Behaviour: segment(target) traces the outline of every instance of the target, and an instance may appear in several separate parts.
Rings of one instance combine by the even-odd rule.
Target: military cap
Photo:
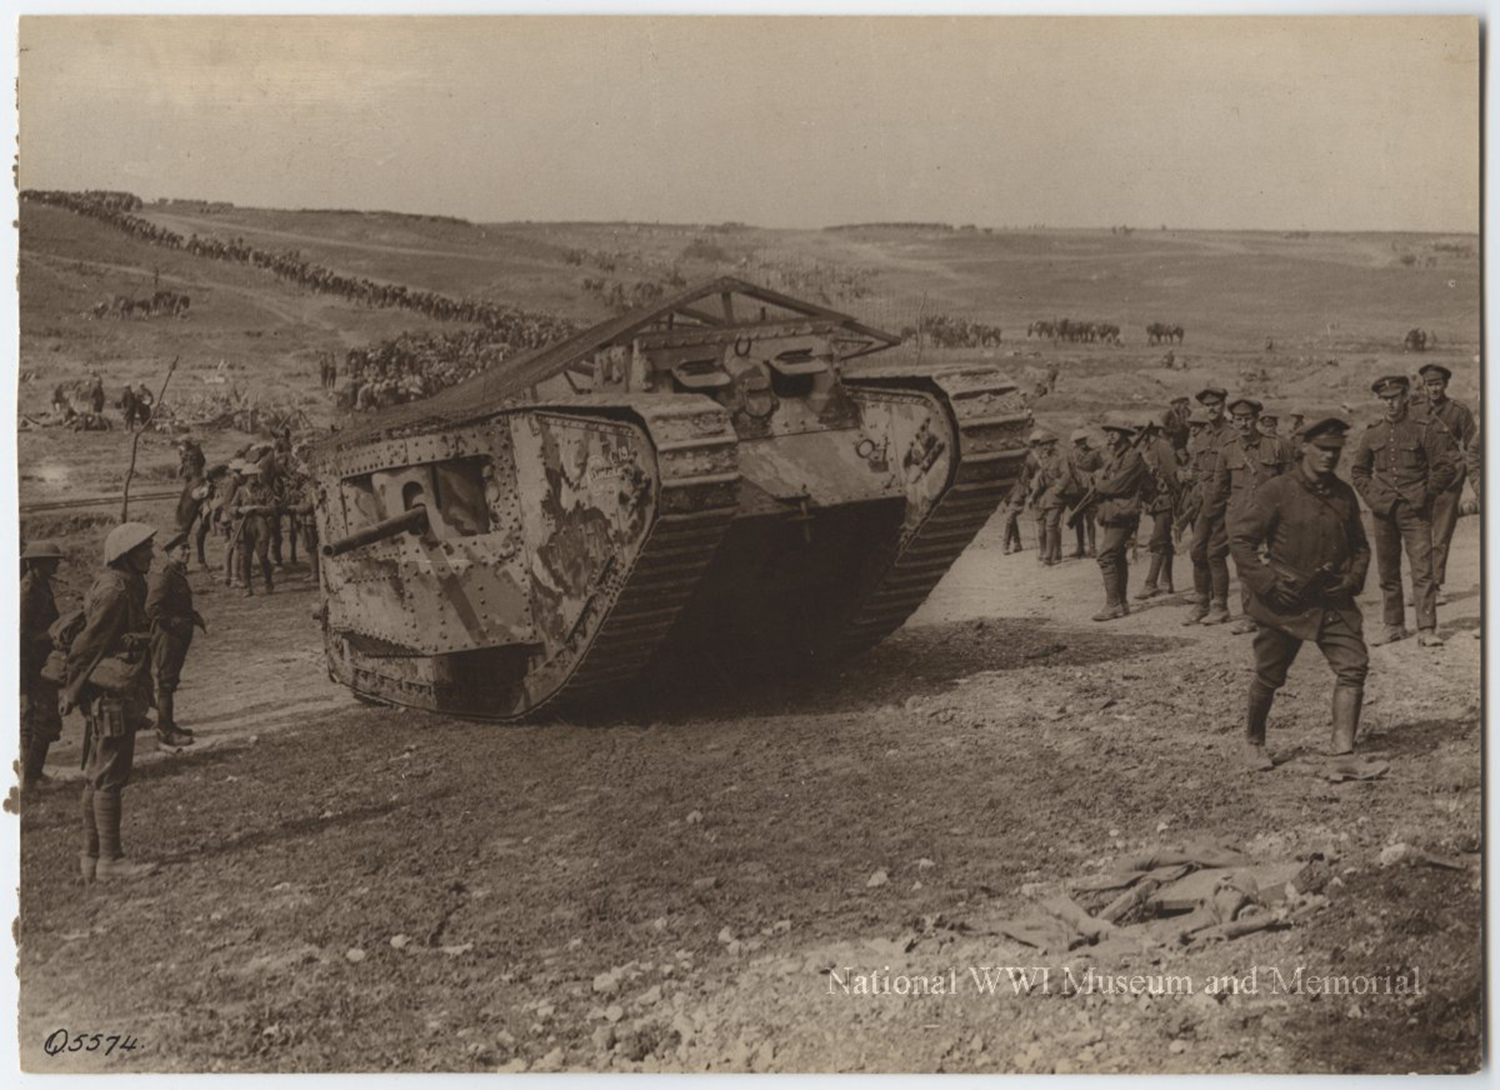
[[[1186,395],[1180,395],[1172,398],[1170,403],[1173,405],[1188,403],[1191,399]]]
[[[1338,449],[1344,446],[1349,425],[1344,421],[1334,416],[1318,420],[1301,431],[1301,437],[1304,442],[1309,442],[1316,446],[1332,449]]]
[[[1404,375],[1389,375],[1381,378],[1372,384],[1372,390],[1378,395],[1383,396],[1388,393],[1409,392],[1410,388],[1410,379]]]
[[[1227,391],[1223,388],[1215,386],[1210,386],[1205,388],[1196,395],[1196,400],[1201,404],[1205,404],[1211,401],[1223,401],[1227,399]]]
[[[1050,442],[1056,441],[1056,436],[1042,428],[1037,428],[1031,434],[1028,441],[1031,444]]]
[[[23,551],[21,555],[21,560],[50,559],[61,559],[64,555],[60,547],[55,541],[44,541],[31,542]]]
[[[1261,422],[1276,423],[1279,421],[1279,417],[1273,412],[1268,412],[1262,411],[1260,415]]]
[[[1200,411],[1195,411],[1187,418],[1187,423],[1190,427],[1195,426],[1207,426],[1211,423],[1206,415]]]
[[[1254,415],[1259,415],[1263,408],[1262,403],[1252,398],[1246,397],[1239,397],[1228,405],[1228,409],[1231,414],[1238,412],[1247,412]]]
[[[177,533],[170,538],[164,545],[164,549],[169,551],[175,549],[184,544],[189,540],[189,532],[184,530]]]
[[[1445,382],[1451,379],[1452,373],[1450,369],[1438,363],[1428,363],[1418,369],[1417,373],[1424,378],[1428,377],[1429,373],[1433,373],[1441,376]]]
[[[1134,434],[1138,426],[1127,420],[1121,415],[1110,413],[1101,421],[1099,426],[1103,429],[1122,433],[1128,435]]]
[[[1071,438],[1073,442],[1085,441],[1090,438],[1090,431],[1086,428],[1076,428],[1071,434]]]

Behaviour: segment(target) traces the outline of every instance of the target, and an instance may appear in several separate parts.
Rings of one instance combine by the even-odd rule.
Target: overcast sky
[[[745,221],[770,227],[913,219],[993,225],[1479,230],[1479,25],[1473,18],[1126,19],[620,18],[546,19],[26,18],[20,29],[20,185],[33,188],[109,188],[266,206],[388,209],[498,220]]]

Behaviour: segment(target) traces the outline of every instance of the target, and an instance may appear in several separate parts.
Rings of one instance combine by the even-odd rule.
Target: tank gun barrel
[[[428,527],[427,508],[422,504],[417,504],[403,513],[331,541],[321,547],[322,556],[335,557],[370,544],[393,537],[405,532],[422,532]]]

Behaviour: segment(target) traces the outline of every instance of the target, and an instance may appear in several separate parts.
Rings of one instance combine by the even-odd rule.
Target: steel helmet
[[[1035,428],[1028,439],[1029,444],[1052,442],[1056,440],[1056,436],[1050,432],[1042,428]]]
[[[157,532],[155,528],[145,524],[136,522],[126,522],[112,529],[106,537],[104,551],[106,564],[111,564],[144,543],[153,539]]]
[[[1071,441],[1076,442],[1082,440],[1086,440],[1090,438],[1090,431],[1086,428],[1076,428],[1071,434]]]
[[[56,559],[61,559],[64,555],[59,545],[53,541],[38,541],[30,544],[24,549],[21,555],[21,560]]]

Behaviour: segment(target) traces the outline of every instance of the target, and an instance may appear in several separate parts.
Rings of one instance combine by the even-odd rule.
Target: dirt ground
[[[144,753],[127,797],[126,849],[165,864],[158,876],[129,888],[81,887],[75,875],[78,723],[53,752],[55,781],[23,815],[20,947],[22,1060],[30,1071],[458,1070],[1473,1071],[1480,1061],[1482,921],[1477,519],[1460,524],[1441,650],[1406,642],[1374,650],[1361,749],[1392,764],[1384,779],[1330,784],[1319,777],[1331,676],[1312,649],[1299,661],[1273,715],[1275,772],[1247,778],[1232,767],[1249,667],[1249,638],[1180,623],[1181,606],[1160,599],[1108,627],[1088,621],[1099,597],[1097,566],[1087,559],[1040,571],[1031,551],[1004,558],[993,522],[902,632],[840,673],[749,693],[658,690],[597,721],[496,728],[355,703],[323,677],[306,577],[294,571],[272,597],[250,599],[194,576],[210,635],[195,645],[178,706],[202,742],[181,754]],[[1261,862],[1329,858],[1339,880],[1326,906],[1289,927],[1198,950],[1160,949],[1101,965],[1083,950],[1040,952],[995,934],[992,923],[1132,852],[1206,838],[1239,847]],[[1192,995],[1032,994],[848,995],[828,973],[965,974],[975,967],[1043,966],[1077,975],[1098,972],[1185,975],[1199,984]],[[1203,981],[1259,967],[1261,976],[1420,973],[1420,995],[1203,994]],[[132,1052],[46,1056],[42,1043],[56,1030],[133,1034]],[[1458,862],[1458,869],[1380,861],[1398,843]]]
[[[529,1071],[1460,1072],[1481,1064],[1483,963],[1480,526],[1471,517],[1458,527],[1438,650],[1406,642],[1373,650],[1361,750],[1390,764],[1382,779],[1331,783],[1321,776],[1332,678],[1315,650],[1305,650],[1273,712],[1274,772],[1248,777],[1233,766],[1250,670],[1250,638],[1179,622],[1185,607],[1161,598],[1106,626],[1089,621],[1103,594],[1092,560],[1039,568],[1029,522],[1026,553],[1003,557],[999,522],[990,523],[905,628],[837,673],[722,690],[696,687],[693,663],[668,663],[632,698],[589,720],[497,727],[357,703],[326,678],[306,566],[279,574],[276,594],[247,599],[198,571],[192,581],[210,630],[193,644],[178,705],[198,744],[162,754],[145,737],[126,799],[125,847],[163,869],[137,886],[84,888],[76,876],[79,721],[70,720],[48,766],[54,780],[20,816],[20,1056],[29,1071]],[[1405,328],[1437,329],[1457,397],[1479,404],[1479,263],[1428,237],[1051,232],[932,238],[898,232],[750,232],[713,238],[734,273],[815,260],[866,274],[878,294],[845,310],[896,329],[921,306],[1006,325],[1000,350],[928,353],[927,359],[996,359],[1016,373],[1058,363],[1059,391],[1036,405],[1038,421],[1065,430],[1121,405],[1148,409],[1214,381],[1285,407],[1373,420],[1372,377],[1418,363],[1398,350]],[[83,218],[28,205],[21,209],[21,410],[43,411],[53,385],[101,369],[107,383],[159,381],[166,360],[182,356],[173,388],[203,397],[222,375],[328,424],[334,412],[316,384],[316,356],[435,323],[308,294],[249,269],[151,249]],[[429,224],[412,218],[241,210],[173,226],[303,247],[314,260],[419,287],[481,293],[587,320],[598,315],[564,254],[629,249],[631,279],[674,266],[703,233],[690,227]],[[1309,902],[1285,927],[1202,948],[1167,945],[1105,955],[1027,947],[1000,932],[1071,881],[1149,849],[1205,840],[1238,847],[1259,863],[1328,866],[1327,903]],[[58,598],[74,602],[88,587],[115,505],[41,511],[35,505],[118,494],[129,455],[125,434],[33,429],[18,436],[23,538],[58,537],[66,553]],[[84,317],[101,296],[143,292],[158,277],[194,296],[188,321],[107,322]],[[1127,329],[1124,347],[1049,345],[1023,337],[1027,316],[1114,319]],[[1315,994],[1272,985],[1302,978],[1415,979],[1411,994]],[[1070,989],[1089,968],[1110,976],[1187,977],[1190,995]],[[176,488],[166,436],[144,435],[135,495]],[[850,994],[839,981],[945,977],[958,984],[953,995]],[[1139,333],[1145,320],[1183,321],[1190,330],[1171,371]],[[133,1036],[130,1050],[47,1053],[58,1032]],[[1028,966],[1051,969],[1050,987],[982,989],[974,976]],[[251,436],[202,431],[209,459],[224,459]],[[135,502],[131,516],[168,525],[170,500]],[[1371,629],[1380,615],[1373,571],[1362,604]],[[1437,267],[1404,268],[1402,255],[1430,251]],[[1254,985],[1209,995],[1210,980]]]

